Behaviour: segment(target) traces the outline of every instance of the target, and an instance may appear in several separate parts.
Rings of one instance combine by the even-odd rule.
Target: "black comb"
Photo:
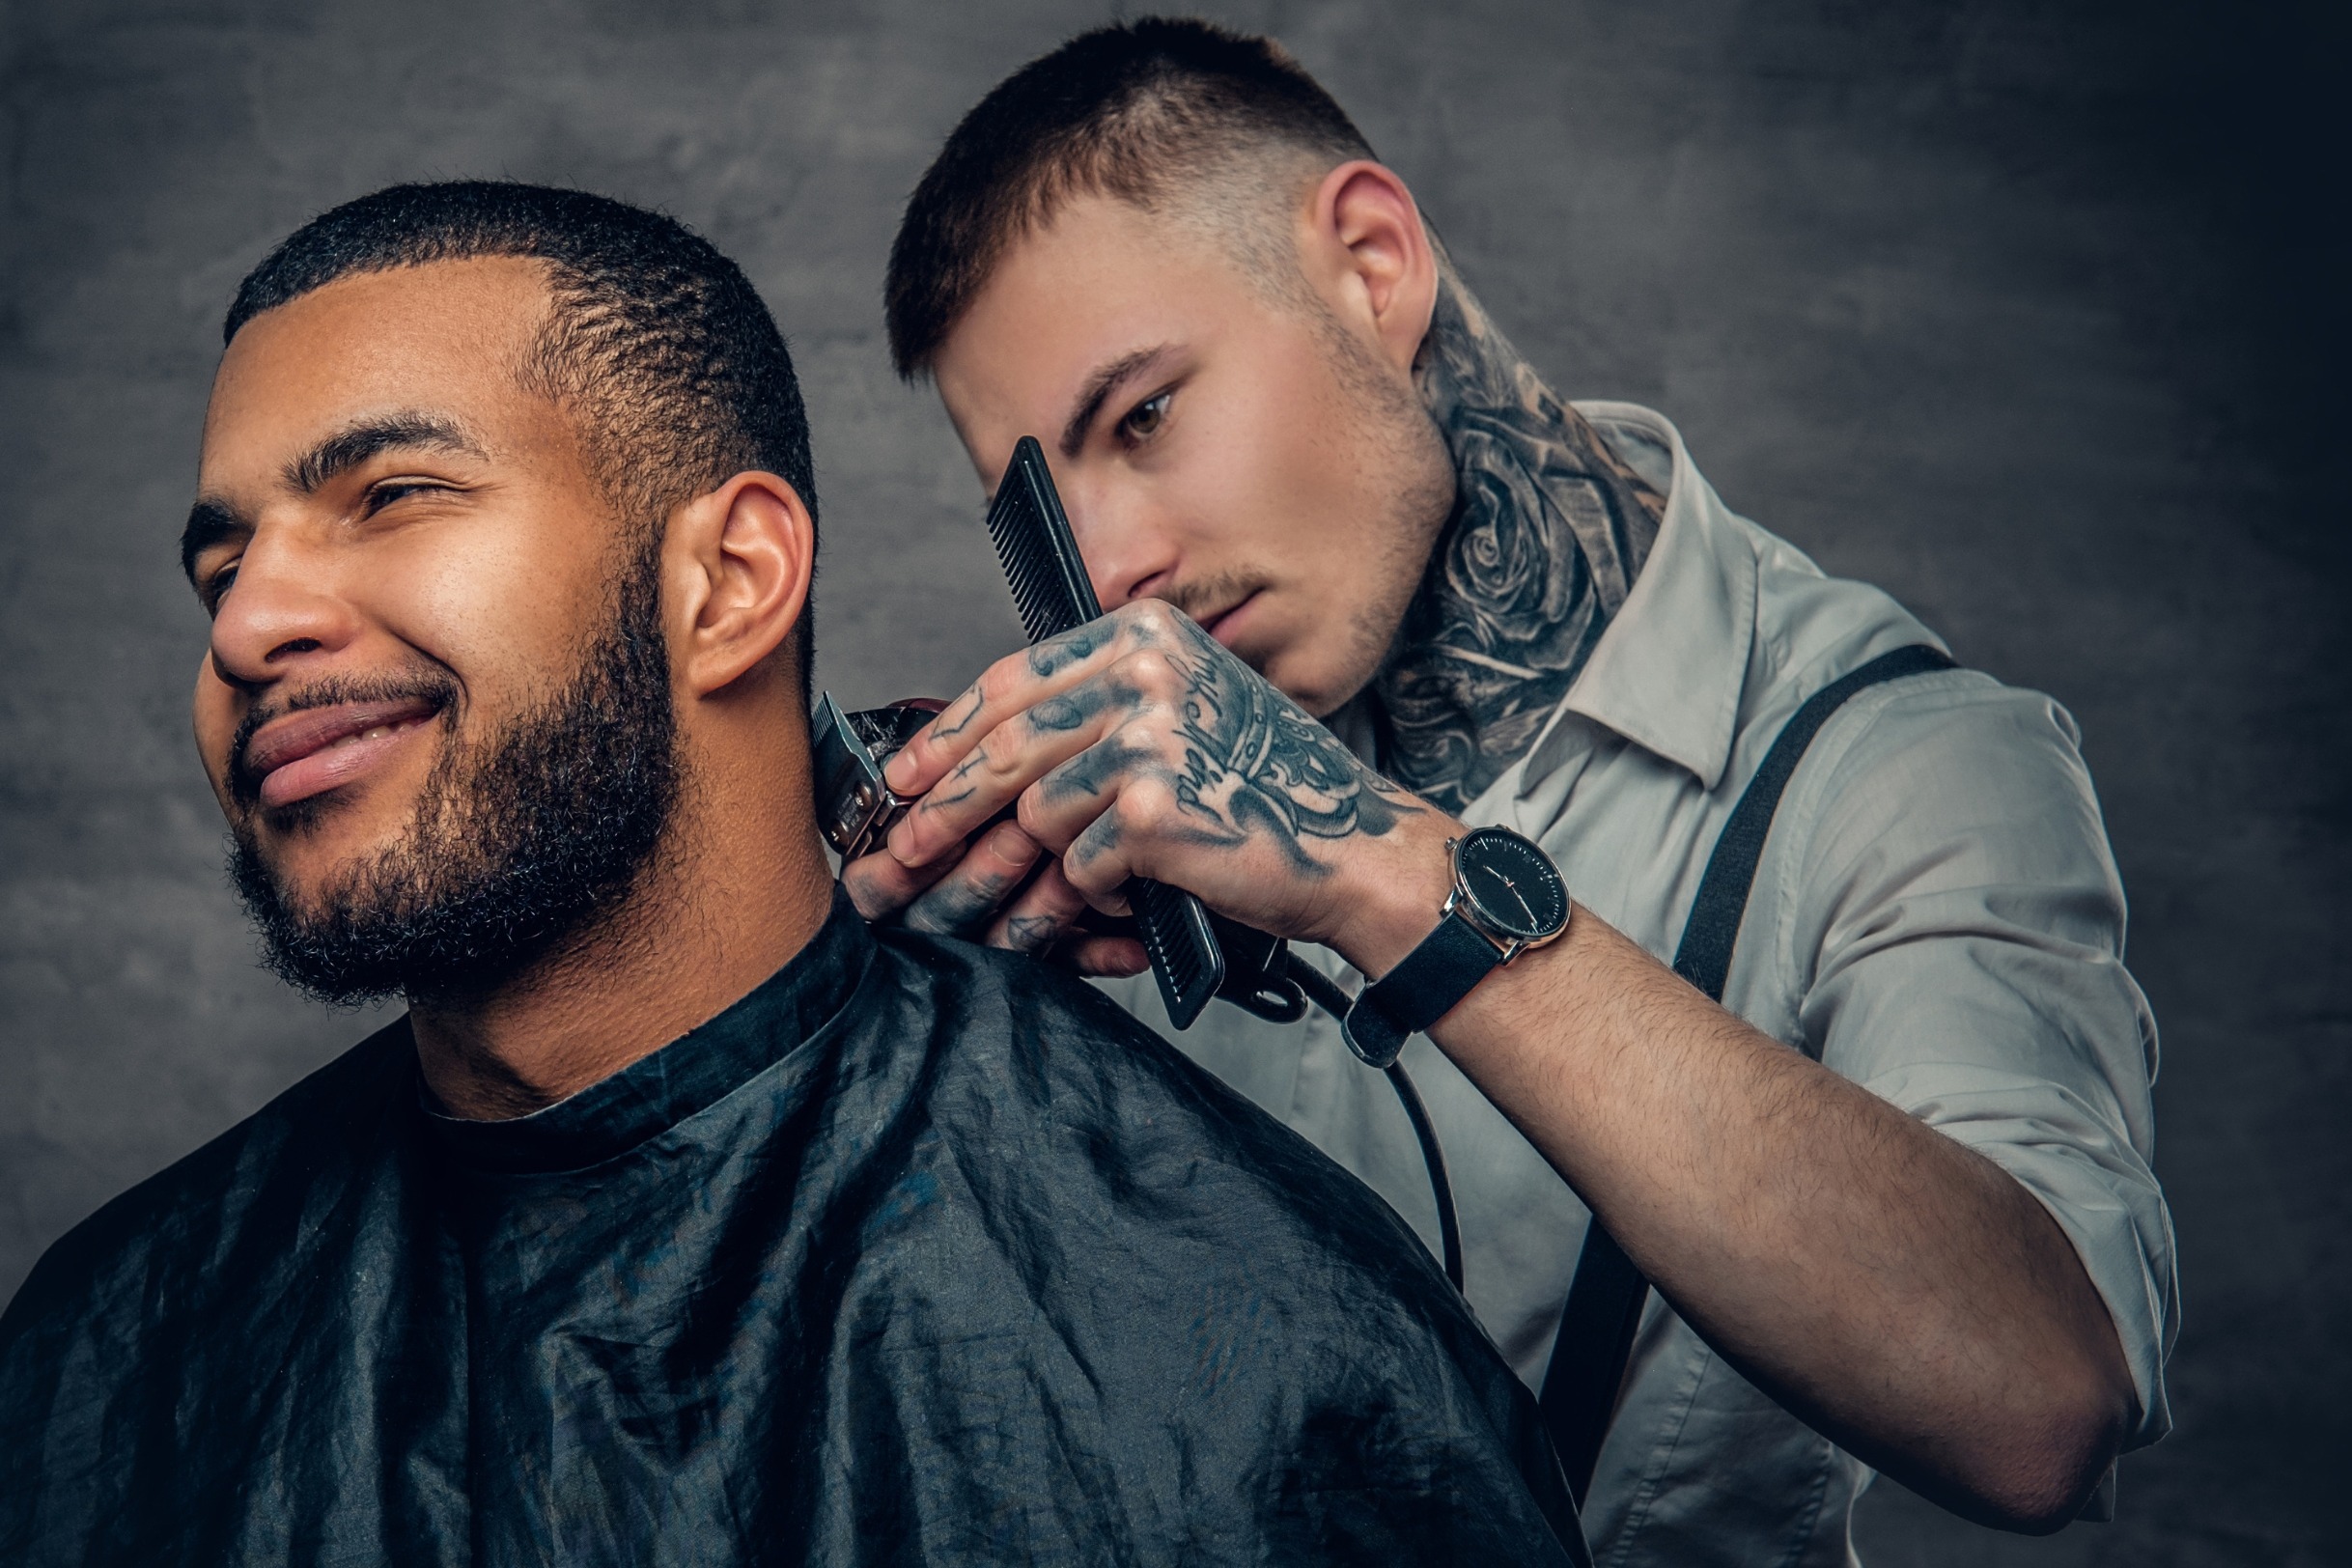
[[[1020,439],[995,494],[986,520],[1025,630],[1032,644],[1089,623],[1102,613],[1059,500],[1041,446],[1033,436]],[[1224,982],[1226,962],[1205,908],[1192,894],[1138,878],[1125,888],[1170,1020],[1177,1029],[1188,1029]]]

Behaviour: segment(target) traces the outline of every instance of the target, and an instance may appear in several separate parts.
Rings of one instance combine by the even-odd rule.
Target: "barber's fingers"
[[[1100,934],[1083,929],[1081,923],[1090,909],[1087,897],[1068,882],[1057,859],[1048,859],[1031,882],[1019,893],[992,926],[986,939],[988,944],[1041,956],[1050,953],[1084,975],[1122,976],[1139,973],[1149,967],[1149,958],[1141,942],[1134,938]]]
[[[1064,956],[1079,973],[1092,976],[1122,977],[1138,974],[1151,967],[1148,955],[1140,939],[1112,936],[1086,935],[1065,948]]]
[[[1061,872],[1095,909],[1111,913],[1126,912],[1125,885],[1137,876],[1185,886],[1198,883],[1186,876],[1202,856],[1229,857],[1244,842],[1199,817],[1184,813],[1173,779],[1160,773],[1131,773],[1114,799],[1075,798],[1054,789],[1058,773],[1022,797],[1019,821],[1034,839],[1059,853]]]
[[[891,790],[907,797],[927,791],[961,764],[981,739],[1008,718],[1085,682],[1130,653],[1154,648],[1172,651],[1199,633],[1182,613],[1159,600],[1136,601],[1073,630],[1043,641],[995,662],[890,759],[884,773]]]
[[[859,914],[872,923],[893,917],[955,868],[958,861],[947,855],[920,867],[910,867],[883,851],[875,851],[844,865],[840,882]]]
[[[1034,867],[1041,852],[1037,842],[1017,825],[1007,821],[985,832],[948,872],[908,905],[903,921],[910,929],[940,935],[966,935],[991,919]]]
[[[1038,955],[1048,954],[1078,930],[1078,923],[1090,909],[1086,899],[1063,877],[1057,860],[1049,859],[1032,881],[1010,901],[990,927],[985,939],[989,945]]]
[[[1131,670],[1124,661],[1066,690],[1049,696],[995,725],[968,749],[961,762],[920,798],[888,836],[887,850],[904,863],[920,866],[951,851],[955,844],[1010,805],[1030,784],[1097,744],[1107,731],[1132,724],[1158,697],[1156,688],[1173,685],[1148,669]]]

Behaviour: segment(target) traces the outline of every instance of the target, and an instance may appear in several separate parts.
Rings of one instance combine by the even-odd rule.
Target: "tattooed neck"
[[[1456,504],[1375,689],[1388,725],[1386,768],[1402,785],[1449,811],[1461,811],[1511,767],[1531,743],[1628,594],[1657,534],[1665,499],[1616,458],[1585,420],[1554,394],[1503,338],[1447,263],[1442,263],[1438,301],[1415,373],[1421,396],[1447,441],[1457,475]]]

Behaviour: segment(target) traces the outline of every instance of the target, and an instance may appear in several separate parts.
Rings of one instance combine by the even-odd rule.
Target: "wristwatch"
[[[1385,1069],[1393,1063],[1409,1036],[1429,1026],[1459,1003],[1487,974],[1526,951],[1554,941],[1568,927],[1572,903],[1555,864],[1534,842],[1507,828],[1483,826],[1448,843],[1453,882],[1435,931],[1380,980],[1364,987],[1343,1020],[1343,1035],[1352,1050],[1368,1065]]]

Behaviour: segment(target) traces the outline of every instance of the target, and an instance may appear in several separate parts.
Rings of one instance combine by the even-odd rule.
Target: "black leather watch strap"
[[[1379,981],[1363,988],[1343,1021],[1343,1035],[1352,1050],[1368,1065],[1384,1069],[1393,1063],[1408,1038],[1440,1020],[1502,961],[1500,949],[1458,915],[1448,913],[1419,945]]]

